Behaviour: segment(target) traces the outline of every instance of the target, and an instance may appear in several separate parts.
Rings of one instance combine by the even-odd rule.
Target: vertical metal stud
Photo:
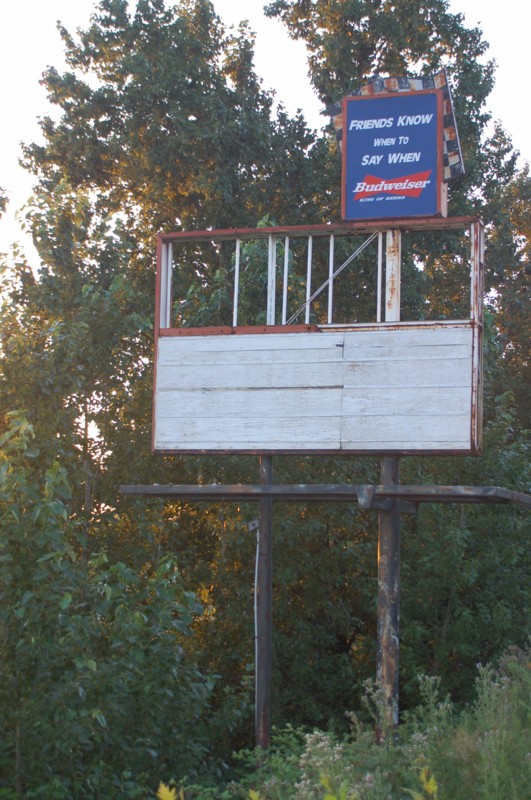
[[[335,240],[334,235],[331,235],[329,245],[329,275],[328,298],[328,313],[327,318],[328,324],[332,324],[333,320],[333,288],[334,266],[334,254]]]
[[[379,231],[378,238],[377,274],[377,289],[376,312],[376,321],[381,323],[382,309],[382,285],[383,263],[383,233]]]
[[[162,245],[161,282],[160,287],[160,315],[159,322],[160,328],[167,328],[171,327],[172,304],[172,283],[173,261],[173,250],[172,243],[170,242]]]
[[[284,262],[283,283],[282,306],[282,325],[286,325],[287,313],[288,280],[289,278],[289,237],[285,236],[284,253]]]
[[[386,268],[385,309],[385,321],[395,322],[400,320],[400,292],[401,270],[401,234],[400,230],[395,229],[386,231]]]
[[[232,324],[235,328],[237,326],[238,318],[239,284],[240,262],[240,240],[236,239],[235,260],[234,292],[233,305],[233,317]]]
[[[312,269],[313,245],[313,237],[309,235],[308,240],[307,271],[306,288],[306,298],[305,319],[305,323],[308,324],[310,320],[310,305],[311,291]]]
[[[276,281],[276,236],[270,235],[268,241],[268,280],[267,303],[267,308],[266,321],[267,325],[275,325]]]

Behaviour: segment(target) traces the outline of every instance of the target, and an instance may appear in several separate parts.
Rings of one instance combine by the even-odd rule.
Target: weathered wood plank
[[[294,388],[342,387],[342,363],[322,363],[310,362],[308,363],[268,363],[254,366],[235,364],[230,366],[211,364],[207,366],[186,366],[168,369],[159,368],[157,372],[157,382],[159,390],[172,389],[176,390],[209,388],[240,389],[284,388],[289,391]]]
[[[177,442],[184,448],[205,448],[215,446],[231,449],[244,447],[246,449],[259,448],[270,449],[280,442],[281,446],[304,449],[329,448],[340,449],[340,417],[277,418],[272,425],[270,418],[244,417],[237,418],[220,415],[219,417],[195,418],[185,418],[178,421],[162,418],[159,422],[156,439],[156,446],[161,447],[166,443]]]
[[[179,391],[178,399],[173,391],[162,391],[157,394],[157,415],[159,419],[174,419],[200,417],[220,417],[220,409],[224,418],[248,416],[251,412],[255,414],[258,406],[261,417],[271,420],[284,416],[293,416],[297,418],[341,416],[342,394],[341,387],[334,389],[323,388],[309,389],[275,389],[265,388],[257,390],[242,390],[238,388],[225,390],[211,389],[187,390]]]
[[[344,331],[346,350],[351,346],[354,350],[368,346],[376,348],[430,346],[453,346],[466,343],[471,341],[473,327],[471,323],[467,322],[463,324],[456,323],[443,325],[439,323],[414,325],[410,324],[394,323],[392,327],[374,327],[368,326]]]
[[[342,347],[339,345],[325,348],[270,350],[266,349],[216,350],[197,350],[185,348],[180,352],[164,353],[159,360],[160,366],[173,368],[185,366],[207,366],[211,364],[231,366],[237,364],[258,365],[274,363],[282,364],[299,363],[328,363],[332,361],[342,362],[343,358]]]
[[[451,361],[435,361],[428,358],[411,362],[394,362],[390,361],[378,362],[345,363],[344,384],[346,389],[356,388],[361,389],[375,387],[391,391],[396,388],[421,387],[443,388],[455,386],[468,387],[471,383],[471,365],[469,359],[455,359]]]
[[[395,447],[396,442],[409,441],[409,447],[416,450],[420,443],[431,442],[431,446],[437,448],[447,445],[448,441],[460,442],[462,447],[470,444],[470,417],[466,414],[461,415],[443,415],[433,416],[405,415],[344,417],[342,429],[342,443],[344,448],[351,449],[370,446],[380,449],[389,445]]]
[[[345,390],[343,394],[342,415],[346,417],[365,416],[391,416],[402,415],[435,416],[442,413],[446,415],[463,414],[463,409],[467,409],[470,404],[470,387],[448,387],[444,389],[438,387],[393,387],[393,392],[388,392],[384,388]]]
[[[410,362],[428,359],[434,361],[457,359],[470,359],[471,347],[469,342],[455,344],[451,343],[444,344],[440,343],[431,344],[427,343],[422,343],[414,346],[401,343],[395,345],[377,346],[361,342],[356,346],[345,347],[344,360],[348,362],[370,362],[381,363],[387,361],[405,361]]]
[[[290,351],[329,349],[336,343],[342,344],[344,334],[340,332],[314,332],[307,334],[271,334],[266,337],[258,335],[184,337],[170,338],[161,338],[158,343],[159,356],[163,359],[189,352],[233,352],[258,351],[271,352],[276,350],[283,351]]]

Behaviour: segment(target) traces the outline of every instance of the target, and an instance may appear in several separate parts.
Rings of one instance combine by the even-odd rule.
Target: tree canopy
[[[98,0],[89,27],[74,34],[61,28],[68,66],[64,74],[50,67],[42,80],[54,113],[42,120],[43,144],[26,144],[23,160],[37,182],[26,214],[40,263],[28,264],[16,251],[4,259],[1,283],[0,371],[2,675],[0,787],[30,797],[138,797],[166,774],[195,776],[224,769],[233,749],[248,746],[252,740],[253,590],[255,540],[247,525],[256,515],[255,506],[126,500],[117,492],[120,483],[255,483],[259,465],[254,457],[153,457],[150,452],[155,243],[158,231],[254,226],[266,217],[273,224],[310,224],[339,219],[340,167],[332,129],[317,135],[301,115],[291,116],[262,88],[253,63],[253,35],[246,24],[227,31],[210,0],[182,0],[171,8],[161,0],[139,0],[133,13],[126,0]],[[529,253],[531,180],[501,127],[488,131],[485,104],[495,77],[480,30],[467,28],[444,0],[350,0],[278,0],[266,6],[308,49],[310,78],[324,105],[335,102],[374,73],[411,75],[446,68],[451,82],[467,172],[451,186],[450,214],[480,212],[487,224],[485,364],[485,452],[481,458],[404,458],[401,480],[412,483],[498,485],[525,491],[529,484]],[[375,664],[376,519],[356,505],[275,505],[273,717],[277,725],[288,723],[343,729]],[[523,512],[506,507],[468,510],[427,505],[403,525],[402,693],[404,708],[416,704],[415,674],[437,673],[458,704],[471,697],[475,664],[495,657],[509,644],[523,644],[529,611],[527,522]],[[423,235],[404,243],[404,271],[416,289],[404,301],[409,309],[452,308],[466,283],[466,239]],[[379,466],[374,458],[278,458],[275,482],[377,483]],[[208,298],[219,286],[213,268],[203,275]],[[360,263],[361,286],[372,265]]]

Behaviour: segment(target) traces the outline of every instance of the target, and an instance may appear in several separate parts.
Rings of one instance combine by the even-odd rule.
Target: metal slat
[[[237,326],[238,314],[239,286],[240,257],[240,241],[238,238],[236,241],[235,258],[235,269],[234,288],[233,311],[233,321],[232,323],[235,328]]]
[[[171,327],[172,293],[172,275],[173,247],[171,242],[162,245],[161,281],[160,313],[159,322],[161,328],[167,328]]]
[[[286,236],[284,246],[284,263],[283,282],[282,305],[282,325],[286,325],[287,311],[288,283],[289,275],[289,236]]]
[[[328,314],[327,318],[328,324],[333,324],[333,290],[334,268],[334,258],[335,238],[333,234],[330,236],[329,247],[329,272],[328,305]]]
[[[276,275],[276,236],[270,235],[268,239],[268,279],[266,325],[275,325]]]
[[[310,317],[311,288],[312,270],[313,242],[313,237],[309,235],[308,240],[307,271],[306,288],[306,294],[305,323],[309,325]]]

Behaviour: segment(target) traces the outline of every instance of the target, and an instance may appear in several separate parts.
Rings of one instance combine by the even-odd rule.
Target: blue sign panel
[[[434,216],[440,213],[440,184],[441,180],[439,95],[435,91],[373,97],[349,97],[344,100],[343,117],[343,219],[356,220],[419,216]]]

